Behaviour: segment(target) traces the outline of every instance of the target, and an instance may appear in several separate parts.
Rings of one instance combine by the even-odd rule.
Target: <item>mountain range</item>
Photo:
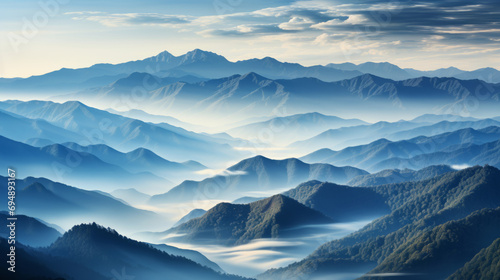
[[[491,163],[493,165],[497,164],[497,161],[488,161],[488,157],[482,157],[478,155],[472,157],[472,154],[468,154],[459,160],[453,160],[448,158],[444,155],[454,156],[455,151],[465,149],[464,153],[471,149],[476,145],[482,146],[500,139],[500,127],[493,126],[477,130],[470,128],[463,129],[430,137],[421,136],[407,140],[392,142],[386,139],[381,139],[366,145],[349,147],[339,151],[335,151],[328,149],[322,149],[307,155],[300,159],[310,163],[317,162],[333,164],[342,166],[347,165],[353,166],[371,171],[379,171],[383,169],[402,168],[415,168],[420,169],[430,165],[447,164],[472,164],[470,165]],[[411,167],[409,163],[403,164],[405,160],[418,162]],[[495,143],[484,146],[488,149],[495,149]],[[428,159],[426,162],[416,160],[423,157]],[[480,161],[473,161],[475,157]]]
[[[105,162],[121,167],[130,172],[137,173],[146,172],[151,173],[169,180],[179,180],[182,178],[193,176],[193,173],[207,168],[207,167],[195,161],[189,161],[180,163],[169,161],[159,156],[153,152],[147,149],[139,148],[127,153],[120,152],[106,145],[102,144],[83,146],[70,142],[68,143],[62,143],[62,145],[76,151],[83,153],[88,153],[93,155]]]
[[[278,145],[284,146],[296,141],[303,140],[316,135],[326,130],[358,125],[368,124],[360,119],[344,119],[333,116],[328,116],[318,113],[307,113],[305,114],[300,114],[283,117],[276,117],[267,121],[254,123],[234,128],[227,131],[230,134],[236,137],[253,140],[257,142],[274,143]]]
[[[361,175],[352,179],[352,180],[347,183],[347,185],[354,186],[374,186],[397,183],[426,180],[445,173],[456,171],[456,170],[446,165],[436,165],[423,168],[417,171],[409,169],[405,169],[401,170],[397,169],[389,169],[380,171],[380,172],[367,175]]]
[[[4,149],[3,153],[4,157],[0,158],[0,164],[7,166],[14,166],[18,168],[23,176],[29,176],[46,177],[52,180],[61,181],[87,189],[99,189],[105,191],[110,191],[123,187],[131,187],[142,185],[145,192],[160,192],[169,188],[173,183],[166,179],[159,177],[148,172],[133,173],[126,170],[121,167],[103,161],[97,157],[89,153],[79,152],[58,144],[38,148],[25,144],[0,136],[0,143]],[[113,178],[108,175],[113,173]]]
[[[396,273],[410,279],[443,279],[457,271],[500,236],[500,229],[497,225],[500,211],[500,192],[496,182],[500,181],[500,170],[489,166],[482,167],[479,166],[441,175],[428,180],[372,187],[378,193],[382,195],[391,209],[391,213],[374,221],[355,233],[340,239],[329,242],[321,246],[312,254],[305,259],[280,269],[273,269],[259,276],[258,279],[299,279],[319,277],[326,277],[334,273],[356,273],[360,277],[367,272],[366,277],[389,275]]]
[[[222,160],[234,157],[231,147],[225,144],[220,144],[215,141],[210,141],[210,137],[206,135],[200,135],[167,124],[157,125],[117,115],[87,106],[80,102],[76,101],[67,102],[63,104],[46,101],[31,101],[27,102],[17,101],[5,101],[0,103],[0,109],[32,119],[42,119],[54,125],[80,135],[79,141],[71,141],[83,146],[99,144],[105,144],[122,151],[130,151],[140,148],[148,149],[169,160],[182,161],[197,160],[212,163],[215,155]],[[68,141],[58,141],[55,143],[62,143]]]
[[[438,120],[441,118],[424,118],[421,122],[417,117],[417,121],[409,121],[387,122],[383,121],[372,124],[340,128],[327,130],[311,138],[293,143],[289,147],[295,149],[308,152],[324,148],[335,149],[342,149],[350,146],[363,145],[378,140],[382,138],[393,141],[405,140],[420,136],[433,136],[466,128],[480,129],[492,126],[500,126],[500,122],[493,119],[485,119],[473,121],[451,121],[445,120],[435,123],[426,121]]]
[[[409,68],[403,69],[393,64],[386,62],[379,63],[371,62],[367,62],[356,65],[352,63],[345,63],[337,64],[331,63],[326,65],[327,67],[347,71],[358,71],[367,74],[374,74],[386,78],[396,80],[402,80],[420,77],[453,77],[459,79],[466,80],[479,79],[491,83],[500,83],[500,71],[493,68],[483,68],[472,71],[466,71],[453,67],[439,69],[431,71],[422,71]]]
[[[432,78],[422,77],[399,81],[386,79],[370,74],[366,74],[335,82],[327,82],[314,78],[272,79],[253,72],[249,72],[196,83],[177,82],[155,89],[143,89],[143,96],[134,108],[144,108],[152,112],[167,112],[174,117],[193,122],[199,122],[204,115],[220,122],[227,121],[229,115],[233,122],[246,118],[272,115],[286,108],[286,112],[297,113],[318,112],[326,114],[347,114],[352,113],[347,109],[353,106],[366,113],[373,113],[375,107],[403,114],[418,114],[427,113],[431,110],[444,111],[465,106],[465,101],[474,97],[484,112],[492,114],[498,101],[499,86],[479,80],[461,80],[454,78]],[[91,104],[105,103],[112,104],[125,96],[131,97],[135,87],[125,88],[107,87],[86,90],[60,97],[60,100],[83,100]]]
[[[136,232],[138,227],[145,228],[155,228],[161,226],[151,222],[161,220],[161,216],[153,212],[137,209],[114,198],[109,195],[94,191],[89,191],[80,189],[43,178],[38,178],[28,177],[22,180],[16,180],[16,189],[17,191],[16,202],[19,206],[17,212],[20,215],[25,215],[38,218],[48,222],[53,223],[66,228],[73,226],[76,221],[83,222],[90,220],[107,224],[127,233]],[[120,213],[127,216],[127,220],[116,219],[116,213]],[[0,179],[7,181],[7,177],[0,177]],[[4,206],[7,207],[6,195]]]
[[[253,59],[231,62],[224,57],[211,52],[196,49],[183,55],[175,56],[165,51],[146,59],[117,64],[96,64],[88,68],[72,69],[65,68],[38,76],[34,76],[24,79],[17,78],[13,79],[2,79],[0,85],[2,90],[14,90],[22,92],[33,90],[50,90],[54,91],[71,90],[101,86],[127,76],[135,72],[140,72],[154,74],[162,78],[158,83],[164,79],[171,80],[191,80],[207,78],[219,78],[235,74],[242,74],[250,72],[255,72],[276,79],[286,79],[304,77],[313,77],[327,81],[336,81],[365,74],[383,75],[387,79],[401,80],[423,76],[432,77],[453,77],[466,80],[473,79],[481,79],[491,83],[500,83],[500,74],[498,70],[491,68],[478,69],[474,71],[465,71],[455,68],[440,69],[433,71],[420,71],[412,69],[402,69],[395,65],[388,63],[377,63],[369,62],[357,65],[351,63],[320,65],[305,67],[299,64],[282,62],[270,57],[259,59]]]
[[[150,202],[155,204],[214,199],[225,199],[232,200],[241,197],[247,193],[264,192],[273,192],[277,193],[286,188],[292,187],[302,182],[315,179],[335,182],[344,183],[359,175],[364,175],[369,174],[365,171],[357,168],[349,167],[338,167],[327,164],[307,164],[297,159],[274,160],[261,156],[257,156],[252,158],[246,159],[228,168],[226,174],[205,179],[201,181],[185,181],[172,189],[166,193],[152,196]]]

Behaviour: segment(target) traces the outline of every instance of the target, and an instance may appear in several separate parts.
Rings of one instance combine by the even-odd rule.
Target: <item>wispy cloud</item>
[[[188,16],[178,15],[167,15],[151,13],[136,13],[114,14],[110,14],[98,12],[72,12],[66,14],[71,15],[77,15],[72,19],[77,20],[84,20],[97,22],[105,26],[114,27],[140,25],[153,25],[164,26],[181,25],[190,23],[193,18]]]

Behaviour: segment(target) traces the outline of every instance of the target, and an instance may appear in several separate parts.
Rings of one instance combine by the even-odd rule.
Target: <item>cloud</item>
[[[105,26],[114,27],[140,25],[151,25],[166,26],[187,24],[191,22],[192,18],[187,16],[177,15],[167,15],[151,13],[136,13],[114,14],[109,14],[97,12],[72,12],[67,15],[78,15],[72,18],[78,20],[84,20],[97,22]]]

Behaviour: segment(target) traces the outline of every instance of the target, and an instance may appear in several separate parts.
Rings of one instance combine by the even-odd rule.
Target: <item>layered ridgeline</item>
[[[221,56],[211,52],[196,49],[183,55],[175,56],[165,51],[147,59],[117,64],[97,64],[88,68],[72,69],[65,68],[39,76],[35,76],[25,79],[3,79],[0,89],[5,90],[14,90],[24,92],[28,90],[43,90],[60,91],[70,89],[79,89],[103,86],[130,75],[135,72],[152,73],[160,79],[141,81],[143,86],[145,83],[150,87],[165,80],[171,81],[175,79],[187,82],[202,78],[219,78],[235,74],[242,74],[254,71],[275,78],[286,78],[315,77],[326,80],[340,80],[357,76],[363,74],[358,71],[345,71],[322,66],[305,67],[295,63],[283,63],[269,57],[261,59],[252,59],[235,62],[231,62]]]
[[[0,136],[0,144],[2,148],[3,157],[0,158],[0,163],[4,166],[15,166],[18,170],[19,177],[29,176],[44,177],[48,178],[52,180],[61,181],[72,185],[76,185],[86,189],[98,189],[104,191],[111,191],[120,188],[128,188],[138,186],[142,186],[146,192],[161,192],[174,184],[171,181],[148,172],[140,172],[132,173],[119,166],[104,161],[90,153],[76,151],[60,144],[54,144],[39,148],[11,140],[7,138]],[[6,171],[2,172],[6,176]]]
[[[164,194],[156,195],[152,196],[150,202],[155,204],[168,203],[176,203],[188,201],[215,199],[223,199],[232,200],[253,192],[270,192],[279,193],[284,189],[292,187],[302,182],[310,180],[317,180],[344,183],[359,175],[365,175],[369,173],[358,168],[348,167],[338,167],[327,164],[307,164],[297,159],[274,160],[261,156],[257,156],[242,161],[228,168],[226,174],[205,179],[202,181],[185,181]]]
[[[431,165],[446,164],[452,165],[463,164],[469,165],[484,164],[496,165],[500,163],[495,157],[498,153],[498,139],[500,139],[500,126],[492,126],[478,130],[470,128],[463,129],[430,137],[421,136],[407,140],[393,142],[386,139],[381,139],[366,145],[349,147],[339,151],[335,151],[328,149],[322,149],[302,157],[305,162],[319,162],[343,166],[349,165],[375,172],[383,169],[404,168],[420,169]]]
[[[240,204],[220,203],[208,211],[201,217],[192,219],[165,232],[160,233],[155,235],[166,241],[170,241],[209,244],[234,245],[244,244],[256,239],[269,238],[281,238],[292,237],[301,233],[301,227],[307,226],[333,223],[333,220],[327,217],[321,213],[306,206],[284,195],[276,195],[269,198],[246,204]]]
[[[399,113],[423,114],[436,107],[452,111],[457,107],[463,107],[466,98],[475,95],[488,97],[478,102],[483,110],[493,112],[497,105],[500,86],[477,80],[461,80],[454,78],[428,78],[424,77],[401,81],[390,80],[367,74],[336,82],[327,82],[314,78],[274,79],[252,72],[225,77],[196,83],[178,82],[157,88],[141,87],[146,93],[139,106],[153,112],[167,111],[175,117],[194,122],[209,115],[212,120],[227,121],[228,114],[235,121],[250,117],[275,115],[285,110],[291,113],[318,112],[329,114],[335,113],[345,115],[352,114],[351,108],[355,107],[365,113],[373,113],[389,109]],[[60,97],[61,100],[82,100],[93,103],[113,101],[120,97],[132,95],[135,87],[124,88],[120,87],[107,86],[100,88],[95,88]],[[150,77],[153,81],[158,78]]]
[[[154,74],[160,78],[158,80],[148,81],[147,85],[154,85],[154,82],[161,83],[166,80],[170,82],[174,80],[191,81],[204,77],[209,78],[218,78],[234,74],[243,74],[251,71],[274,78],[284,79],[304,77],[315,77],[327,81],[332,81],[355,77],[363,73],[379,75],[387,79],[401,80],[425,76],[430,77],[454,77],[465,80],[478,79],[483,79],[488,82],[495,83],[500,82],[500,72],[492,68],[485,68],[472,71],[465,71],[453,67],[431,71],[421,71],[413,69],[402,69],[395,65],[388,63],[377,63],[369,62],[357,65],[350,63],[321,65],[306,67],[296,63],[285,63],[269,57],[231,62],[221,56],[211,52],[196,49],[183,55],[175,56],[166,51],[162,52],[155,56],[140,60],[117,64],[97,64],[87,68],[73,69],[65,68],[39,76],[35,76],[25,79],[2,79],[0,90],[14,90],[24,92],[28,90],[48,90],[57,91],[101,86],[127,76],[135,72],[146,72]]]
[[[153,124],[117,115],[90,107],[76,101],[67,102],[63,104],[45,101],[31,101],[27,102],[17,101],[0,102],[0,109],[32,119],[41,119],[68,131],[68,135],[79,134],[79,141],[71,140],[83,146],[101,144],[106,144],[121,151],[131,151],[141,148],[149,149],[164,158],[182,162],[192,160],[212,163],[215,157],[221,160],[233,159],[235,152],[230,146],[220,143],[220,139],[214,140],[209,136],[190,132],[183,129],[166,124]],[[48,140],[58,143],[68,142],[63,130],[60,138],[52,138]],[[33,137],[38,137],[36,133]]]
[[[299,140],[304,140],[314,136],[326,130],[359,125],[366,124],[366,122],[356,119],[345,119],[334,116],[329,116],[318,113],[308,113],[282,117],[277,117],[266,121],[253,123],[233,128],[227,131],[229,134],[241,138],[254,140],[257,142],[265,142],[274,143],[278,145],[286,145]]]
[[[16,225],[16,240],[22,244],[34,247],[42,247],[51,245],[55,240],[61,236],[61,233],[57,230],[53,228],[45,222],[25,215],[16,215],[15,218],[17,218]],[[10,229],[6,226],[0,227],[0,237],[7,239],[10,235]],[[0,218],[5,221],[10,217],[7,212],[0,212]],[[7,221],[7,225],[9,224]]]
[[[416,170],[406,169],[401,170],[399,169],[391,169],[383,170],[377,173],[366,175],[361,175],[356,177],[347,183],[347,185],[354,186],[374,186],[387,184],[426,180],[445,173],[456,171],[456,170],[446,165],[434,165],[415,171]]]
[[[114,230],[102,227],[95,224],[84,224],[74,227],[66,233],[49,247],[36,250],[19,245],[17,253],[19,265],[18,269],[21,277],[25,279],[32,277],[68,278],[75,279],[108,279],[124,277],[128,279],[132,278],[143,279],[164,279],[166,275],[173,279],[244,279],[241,277],[223,274],[183,257],[171,255],[155,248],[148,244],[135,241],[120,235]],[[7,245],[5,239],[0,239],[0,246],[7,251]],[[23,267],[31,264],[36,264],[35,266]]]
[[[151,230],[164,228],[157,221],[163,218],[154,212],[137,209],[105,193],[84,190],[48,180],[49,179],[29,177],[23,180],[16,180],[16,194],[17,214],[39,218],[45,221],[56,224],[64,228],[68,228],[79,222],[94,221],[112,226],[123,232],[129,233],[136,232],[138,228],[148,228]],[[117,212],[128,219],[116,219]],[[5,195],[3,206],[6,211],[7,205],[6,196]],[[8,178],[0,176],[0,180],[7,181]]]
[[[438,176],[429,180],[381,186],[372,189],[384,197],[391,209],[391,213],[374,221],[359,231],[344,238],[326,243],[305,259],[284,268],[271,270],[259,276],[258,279],[312,279],[340,273],[357,273],[358,277],[365,273],[376,275],[403,275],[409,279],[442,279],[449,276],[469,262],[484,248],[488,247],[496,239],[500,237],[499,219],[500,215],[500,190],[498,183],[500,179],[500,170],[489,166],[471,168]]]
[[[424,77],[453,77],[466,80],[477,79],[481,79],[492,83],[496,83],[500,82],[500,71],[493,68],[483,68],[472,71],[466,71],[453,67],[445,68],[429,71],[422,71],[409,68],[403,69],[393,64],[386,62],[379,63],[369,62],[356,65],[352,63],[343,63],[339,64],[331,63],[325,66],[346,71],[359,71],[363,73],[378,75],[382,77],[397,80],[403,80],[411,78],[426,76]]]
[[[63,143],[61,144],[75,151],[89,153],[106,162],[123,168],[130,172],[137,173],[146,172],[151,173],[169,180],[180,180],[181,178],[192,177],[197,177],[193,173],[207,168],[207,167],[195,161],[188,161],[180,163],[167,160],[159,156],[150,150],[143,148],[136,149],[127,153],[123,153],[103,144],[83,146],[75,143]]]
[[[390,123],[391,122],[378,122],[374,124],[364,125],[334,129],[330,129],[320,134],[306,140],[293,143],[288,147],[311,152],[315,150],[327,148],[330,149],[342,149],[346,147],[366,144],[383,138],[392,141],[399,141],[424,136],[430,137],[449,132],[452,132],[463,129],[470,128],[477,130],[483,129],[492,126],[500,126],[500,121],[493,119],[489,119],[469,121],[452,121],[444,120],[433,124],[433,119],[427,119],[424,121],[402,121]]]

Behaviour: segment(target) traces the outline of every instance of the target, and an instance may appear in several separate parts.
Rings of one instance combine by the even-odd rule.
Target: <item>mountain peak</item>
[[[150,58],[150,60],[154,61],[155,62],[169,62],[176,56],[174,56],[170,53],[167,51],[163,51],[157,55]]]
[[[195,50],[189,52],[182,56],[181,55],[182,59],[181,64],[187,64],[197,62],[227,62],[227,59],[224,57],[215,53],[208,51],[204,51],[200,49],[193,49]]]

